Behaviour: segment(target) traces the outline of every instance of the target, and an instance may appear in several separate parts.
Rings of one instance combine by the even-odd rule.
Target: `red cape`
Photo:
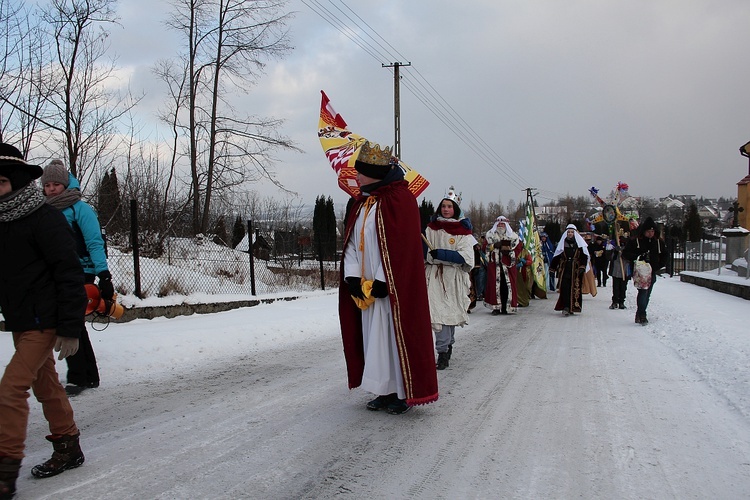
[[[408,190],[406,181],[400,180],[378,188],[370,196],[376,196],[378,201],[375,218],[382,263],[385,272],[407,402],[410,406],[432,403],[438,399],[438,389],[434,349],[423,260],[420,216],[414,195]],[[360,386],[364,368],[364,358],[361,313],[350,296],[343,274],[343,260],[342,256],[339,311],[343,343],[350,389]],[[350,241],[352,229],[366,198],[361,195],[352,206],[347,220],[344,247]]]
[[[430,228],[437,231],[441,229],[452,235],[469,235],[473,233],[470,228],[465,226],[460,220],[435,220],[427,224]]]

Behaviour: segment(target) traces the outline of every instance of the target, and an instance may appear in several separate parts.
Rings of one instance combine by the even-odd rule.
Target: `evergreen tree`
[[[702,222],[698,213],[698,209],[696,203],[691,203],[688,210],[684,223],[684,227],[688,242],[700,242],[703,236],[703,231]]]
[[[326,253],[326,257],[334,261],[336,257],[337,237],[337,232],[336,230],[337,226],[335,214],[335,209],[333,199],[329,196],[325,204],[325,218],[326,224],[325,233],[326,235],[324,248]]]
[[[236,248],[242,241],[246,233],[245,225],[241,217],[238,214],[233,225],[232,244],[232,248]],[[247,250],[245,249],[239,249],[242,250]]]
[[[421,229],[423,233],[429,223],[431,218],[435,213],[435,209],[431,201],[427,201],[424,197],[419,207],[421,223]]]
[[[313,219],[313,238],[314,250],[320,259],[327,260],[331,260],[335,258],[337,237],[336,230],[336,221],[333,201],[331,197],[326,198],[322,195],[316,198]]]
[[[106,172],[99,186],[97,210],[101,226],[106,229],[108,233],[113,234],[122,232],[127,229],[121,210],[121,200],[116,172],[113,167],[110,172]]]

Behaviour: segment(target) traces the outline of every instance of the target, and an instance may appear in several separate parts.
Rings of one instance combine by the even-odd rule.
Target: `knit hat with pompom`
[[[67,188],[69,184],[69,178],[68,171],[63,162],[59,159],[53,159],[45,168],[41,180],[42,187],[49,182],[61,184]]]

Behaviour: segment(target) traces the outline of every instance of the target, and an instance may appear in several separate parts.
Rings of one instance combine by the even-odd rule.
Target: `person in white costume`
[[[467,324],[470,301],[470,272],[474,264],[474,246],[477,242],[473,235],[471,223],[460,210],[460,197],[452,186],[447,194],[442,200],[425,231],[425,237],[429,250],[425,257],[425,274],[429,300],[432,328],[435,333],[435,348],[438,354],[437,370],[448,368],[455,341],[455,327]]]

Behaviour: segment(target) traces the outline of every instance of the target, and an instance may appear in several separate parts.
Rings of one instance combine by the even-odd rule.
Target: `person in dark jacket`
[[[44,169],[41,181],[47,203],[61,210],[66,219],[73,229],[76,239],[78,255],[85,274],[86,283],[94,283],[96,276],[99,280],[98,285],[103,299],[112,301],[114,294],[111,274],[108,268],[100,224],[96,213],[90,205],[82,200],[78,180],[67,169],[61,160],[55,158]],[[78,353],[65,359],[68,367],[66,392],[70,395],[76,395],[86,389],[99,387],[100,377],[95,354],[85,326],[81,333]]]
[[[53,445],[54,452],[51,459],[31,469],[34,477],[48,477],[81,465],[85,459],[79,445],[79,433],[70,403],[56,371],[53,350],[59,352],[58,359],[63,359],[77,352],[80,333],[83,327],[87,299],[84,287],[84,274],[77,256],[72,231],[59,210],[45,204],[44,196],[34,180],[42,175],[42,168],[27,163],[19,151],[11,145],[0,143],[0,273],[0,306],[7,330],[11,331],[15,350],[0,380],[0,499],[10,499],[15,493],[17,478],[24,452],[29,412],[28,397],[31,388],[41,405],[51,433],[47,438]]]
[[[605,254],[605,242],[603,236],[596,236],[594,243],[589,246],[589,253],[593,261],[593,265],[595,272],[596,279],[598,287],[606,287],[607,277],[607,266],[608,260]]]
[[[637,302],[637,310],[635,316],[635,323],[644,325],[648,323],[647,314],[647,308],[649,303],[652,290],[657,276],[666,265],[667,260],[666,245],[660,238],[656,229],[656,225],[652,218],[648,217],[639,227],[639,233],[638,237],[629,241],[623,251],[622,257],[634,263],[639,257],[650,264],[652,270],[651,283],[648,289],[638,289]]]
[[[614,244],[614,239],[608,243],[610,259],[609,274],[613,279],[613,285],[612,302],[609,309],[626,309],[625,301],[627,293],[627,283],[631,275],[631,263],[622,256],[622,251],[627,243],[625,236],[620,236],[619,244]]]

